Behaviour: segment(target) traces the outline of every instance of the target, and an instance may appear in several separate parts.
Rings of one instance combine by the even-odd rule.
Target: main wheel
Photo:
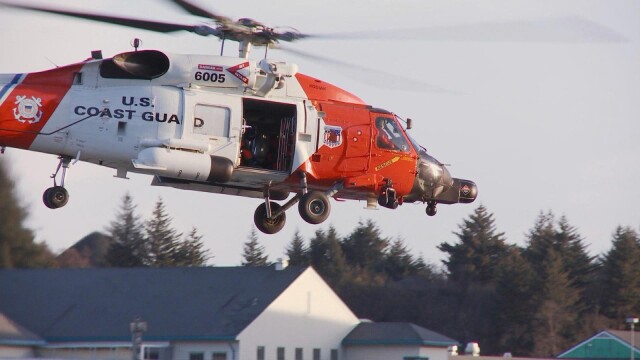
[[[311,191],[302,196],[298,205],[300,216],[307,222],[311,224],[319,224],[325,221],[328,217],[330,213],[330,205],[328,197],[324,193],[317,191]]]
[[[55,186],[47,189],[43,194],[43,201],[46,206],[51,209],[56,209],[64,206],[67,204],[69,197],[68,191],[64,187],[60,186]]]
[[[274,234],[280,231],[284,227],[286,220],[286,215],[284,212],[275,218],[267,219],[267,214],[266,203],[263,203],[256,208],[254,215],[254,222],[257,228],[262,232],[268,234]],[[282,207],[280,205],[274,202],[270,202],[271,212],[273,213]]]
[[[426,209],[426,213],[428,216],[432,216],[436,215],[437,211],[436,205],[435,204],[431,205],[432,204],[428,205]]]

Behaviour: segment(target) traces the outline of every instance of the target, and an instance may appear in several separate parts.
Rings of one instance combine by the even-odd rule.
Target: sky
[[[258,235],[271,261],[284,256],[284,250],[297,230],[308,241],[316,230],[334,226],[340,235],[347,235],[362,221],[373,220],[387,238],[403,240],[414,254],[423,256],[426,261],[439,265],[445,255],[436,246],[443,242],[455,243],[460,224],[482,203],[494,217],[497,229],[512,244],[525,245],[526,235],[541,212],[551,211],[577,228],[592,256],[600,255],[610,248],[612,235],[618,225],[640,229],[640,165],[637,160],[640,149],[640,2],[612,0],[450,0],[254,1],[193,1],[230,18],[250,17],[272,26],[289,26],[311,34],[367,32],[374,35],[365,40],[347,36],[341,39],[311,40],[286,45],[293,51],[269,50],[268,58],[297,63],[301,72],[342,87],[372,105],[415,120],[409,133],[450,169],[453,176],[476,181],[480,192],[474,204],[440,205],[436,217],[426,217],[424,205],[406,204],[396,209],[366,210],[364,202],[332,202],[331,217],[320,226],[306,224],[294,209],[289,211],[285,228],[276,235]],[[42,204],[42,192],[53,183],[50,177],[57,165],[57,156],[7,148],[3,158],[15,180],[21,204],[30,212],[26,225],[35,231],[37,241],[44,241],[55,251],[62,251],[92,231],[103,231],[114,220],[125,193],[130,193],[141,217],[147,218],[161,197],[177,229],[186,233],[195,225],[201,234],[216,266],[240,265],[243,245],[253,227],[253,213],[261,200],[148,186],[153,178],[129,173],[130,180],[114,179],[115,170],[79,162],[67,171],[66,186],[71,195],[67,206],[52,211]],[[80,61],[99,48],[106,57],[131,50],[131,39],[142,38],[142,48],[178,53],[219,54],[220,41],[188,34],[169,35],[5,8],[0,10],[0,73],[33,72]],[[62,6],[66,8],[176,22],[199,23],[199,19],[183,14],[168,1],[138,0],[47,1],[28,1],[32,4]],[[224,55],[236,55],[236,45],[228,42]],[[253,50],[252,58],[260,59],[265,48]],[[299,55],[295,51],[313,54],[326,62]]]

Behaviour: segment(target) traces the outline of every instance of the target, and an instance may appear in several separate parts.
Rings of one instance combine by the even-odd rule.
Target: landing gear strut
[[[64,206],[67,204],[69,197],[68,191],[64,188],[64,184],[66,173],[66,171],[70,164],[72,158],[61,156],[59,163],[54,174],[51,175],[51,177],[54,181],[54,186],[47,189],[45,191],[43,194],[43,201],[46,206],[51,209],[56,209]],[[56,177],[62,168],[61,180],[60,185],[57,184]]]
[[[299,212],[302,218],[307,222],[313,224],[319,224],[323,222],[328,218],[330,211],[330,206],[329,197],[333,196],[343,187],[342,183],[337,183],[330,189],[324,192],[320,191],[313,191],[307,192],[306,174],[301,173],[301,192],[297,194],[282,206],[270,200],[269,188],[264,192],[265,202],[258,206],[254,214],[254,222],[256,226],[261,232],[268,234],[272,234],[276,233],[282,229],[286,221],[285,211],[297,203]]]
[[[436,215],[437,211],[436,205],[438,204],[434,201],[429,201],[426,209],[426,213],[428,216],[432,216]]]

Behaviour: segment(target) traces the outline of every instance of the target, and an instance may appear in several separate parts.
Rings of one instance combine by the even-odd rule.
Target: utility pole
[[[137,315],[130,324],[130,331],[132,335],[132,360],[141,360],[142,336],[143,333],[147,331],[147,323],[138,316]]]
[[[635,352],[635,345],[634,332],[635,324],[637,324],[639,320],[637,317],[628,317],[626,320],[627,323],[630,324],[631,334],[631,345],[630,360],[634,360]]]

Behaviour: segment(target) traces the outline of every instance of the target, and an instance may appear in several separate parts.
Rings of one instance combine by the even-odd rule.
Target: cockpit
[[[375,121],[377,134],[376,137],[376,144],[378,148],[388,150],[404,152],[408,152],[410,150],[410,146],[404,134],[404,132],[395,119],[391,118],[392,117],[378,116]]]

